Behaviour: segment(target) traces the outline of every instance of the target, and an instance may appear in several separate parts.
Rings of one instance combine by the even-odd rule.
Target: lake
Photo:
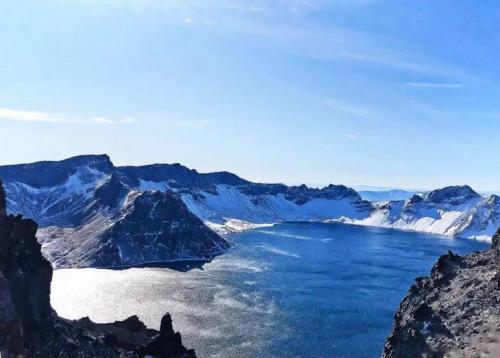
[[[393,230],[336,224],[286,223],[231,235],[233,246],[228,252],[199,269],[183,272],[165,268],[134,268],[126,270],[79,269],[55,270],[52,285],[52,305],[62,317],[74,319],[87,316],[98,322],[118,320],[136,313],[149,327],[158,328],[162,315],[167,311],[172,314],[175,329],[180,331],[186,346],[196,349],[199,357],[376,357],[380,355],[386,337],[390,330],[394,313],[415,277],[428,274],[435,260],[449,250],[461,254],[487,248],[490,244],[467,240],[455,240],[438,236]]]

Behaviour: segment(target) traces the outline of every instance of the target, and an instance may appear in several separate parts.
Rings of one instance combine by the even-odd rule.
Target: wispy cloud
[[[406,87],[420,88],[441,89],[455,89],[464,87],[464,85],[460,83],[453,83],[433,82],[410,82],[406,83],[401,84]]]
[[[355,134],[349,133],[350,134],[346,134],[345,137],[350,140],[355,141],[360,139],[360,137],[359,136]]]
[[[370,108],[355,104],[340,101],[331,99],[325,99],[326,106],[335,110],[341,112],[357,117],[370,119],[375,117],[375,111]]]
[[[60,114],[29,110],[22,110],[7,108],[0,108],[0,120],[5,121],[10,121],[32,123],[48,123],[55,124],[59,123],[74,124],[89,124],[93,123],[97,124],[112,125],[122,123],[132,123],[136,120],[130,117],[117,120],[102,116],[95,116],[86,118],[76,117]]]
[[[37,122],[58,123],[69,122],[70,120],[59,115],[53,114],[51,115],[46,113],[34,111],[20,110],[16,110],[8,108],[0,108],[0,119],[5,120],[17,121],[24,122]]]
[[[301,18],[305,18],[312,12],[328,9],[335,10],[342,8],[359,8],[381,0],[208,0],[185,0],[181,1],[163,0],[80,0],[95,6],[110,5],[119,9],[131,9],[135,11],[158,10],[166,16],[186,25],[208,26],[219,29],[226,37],[228,33],[237,33],[249,36],[259,37],[263,42],[271,43],[273,47],[291,54],[324,61],[343,61],[361,66],[369,66],[391,71],[424,75],[431,75],[458,80],[475,78],[459,67],[443,62],[419,52],[415,48],[414,44],[407,44],[376,34],[332,25],[316,26],[307,21],[295,21]]]
[[[110,119],[106,117],[92,117],[88,119],[90,120],[89,121],[96,123],[103,124],[116,124],[118,123],[114,120]]]
[[[229,11],[254,13],[270,11],[279,9],[291,12],[306,12],[323,7],[329,4],[336,3],[340,3],[345,4],[351,2],[358,4],[362,4],[368,2],[372,2],[375,0],[254,0],[250,1],[246,0],[184,0],[180,1],[164,0],[82,0],[83,2],[93,6],[104,5],[119,8],[127,8],[136,11],[144,11],[151,8],[171,11],[176,10],[193,11],[209,9],[216,9]]]

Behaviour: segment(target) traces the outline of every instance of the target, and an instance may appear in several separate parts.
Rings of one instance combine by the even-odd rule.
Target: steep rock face
[[[500,357],[500,230],[492,240],[493,244],[491,249],[462,257],[450,253],[441,257],[433,268],[431,276],[418,278],[401,304],[395,316],[392,331],[386,342],[382,358],[425,357],[429,358],[436,357]]]
[[[5,192],[3,186],[0,181],[0,217],[2,217],[6,215],[6,203]]]
[[[43,230],[41,240],[44,244],[43,249],[46,257],[57,267],[120,267],[176,260],[191,260],[196,259],[209,260],[229,247],[228,243],[204,225],[202,221],[190,212],[177,194],[170,192],[135,192],[127,196],[125,204],[116,216],[99,217],[82,226],[73,229],[47,228]]]
[[[25,350],[24,349],[22,323],[14,305],[8,282],[1,272],[0,275],[0,354],[4,350],[17,355],[24,354]]]
[[[170,192],[163,193],[157,192],[143,192],[134,200],[129,209],[121,219],[114,225],[112,229],[104,234],[103,240],[113,241],[122,263],[130,265],[149,261],[166,261],[174,259],[209,259],[222,252],[228,248],[228,244],[219,238],[219,236],[205,226],[202,221],[189,211],[181,199],[177,194]],[[143,235],[147,229],[148,235]]]
[[[500,225],[500,200],[494,195],[487,198],[482,197],[467,186],[451,186],[429,192],[421,196],[416,194],[408,200],[400,201],[395,201],[379,204],[370,217],[359,220],[351,220],[352,223],[373,226],[378,226],[426,232],[462,238],[490,239]]]
[[[49,262],[43,257],[35,235],[37,228],[35,221],[5,215],[4,192],[0,189],[0,355],[7,357],[33,357],[37,358],[58,357],[64,358],[77,357],[142,357],[146,354],[154,357],[167,358],[195,358],[194,351],[188,350],[183,346],[179,334],[173,331],[170,316],[166,314],[165,325],[160,332],[146,329],[142,323],[130,324],[131,319],[107,325],[98,332],[91,329],[85,329],[80,324],[59,318],[50,306],[50,286],[52,275],[52,268]],[[134,336],[134,332],[144,337],[139,342],[129,338]],[[157,344],[165,348],[160,351],[156,350]],[[113,334],[118,334],[120,338],[113,339]],[[137,327],[141,328],[141,332],[137,333]]]
[[[42,326],[50,319],[50,284],[52,277],[52,269],[48,261],[40,254],[40,245],[36,240],[35,234],[37,229],[35,222],[17,217],[4,217],[0,218],[0,259],[0,270],[9,284],[12,299],[25,327],[29,324],[35,328]]]

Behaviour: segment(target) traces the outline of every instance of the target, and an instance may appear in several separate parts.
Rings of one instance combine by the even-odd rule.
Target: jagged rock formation
[[[9,216],[5,214],[5,198],[0,181],[0,356],[8,358],[13,357],[27,357],[44,358],[59,357],[63,358],[78,357],[142,357],[146,355],[163,358],[195,358],[194,351],[188,350],[183,346],[179,334],[173,331],[170,316],[165,315],[160,332],[149,330],[134,317],[124,321],[106,325],[96,325],[87,320],[87,328],[79,322],[72,322],[59,318],[50,305],[50,285],[52,277],[52,266],[41,254],[41,247],[36,238],[37,225],[34,221],[20,217]],[[144,339],[138,340],[131,339],[140,336]],[[164,350],[157,350],[159,344]],[[95,329],[100,326],[100,330]]]
[[[347,220],[352,223],[371,226],[378,226],[433,233],[460,238],[488,239],[492,237],[496,230],[500,225],[500,198],[495,195],[484,198],[468,186],[464,186],[452,186],[439,189],[420,195],[415,195],[406,200],[392,201],[379,204],[370,217],[359,220]]]
[[[410,289],[408,294],[403,300],[395,316],[392,331],[386,342],[382,358],[428,357],[426,358],[451,357],[476,358],[483,357],[500,357],[500,229],[493,238],[491,249],[461,257],[450,252],[440,258],[433,268],[430,277],[419,277]]]

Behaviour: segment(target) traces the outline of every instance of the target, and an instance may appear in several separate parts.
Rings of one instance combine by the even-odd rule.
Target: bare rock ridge
[[[184,347],[179,333],[173,331],[170,315],[165,315],[161,324],[160,332],[147,328],[135,316],[124,321],[107,324],[96,324],[87,319],[76,321],[68,321],[57,316],[50,304],[50,285],[53,271],[51,265],[41,254],[41,247],[36,238],[37,225],[34,221],[17,216],[7,216],[5,210],[5,195],[0,181],[0,356],[8,358],[13,357],[30,357],[41,358],[62,357],[66,358],[75,357],[87,358],[94,357],[119,357],[138,358],[148,356],[162,358],[195,358],[195,352]]]
[[[392,331],[386,341],[382,357],[387,358],[420,357],[433,358],[448,357],[453,358],[500,357],[500,229],[492,238],[492,247],[482,252],[478,252],[462,257],[449,252],[447,255],[441,256],[433,268],[430,276],[417,278],[395,314]]]

